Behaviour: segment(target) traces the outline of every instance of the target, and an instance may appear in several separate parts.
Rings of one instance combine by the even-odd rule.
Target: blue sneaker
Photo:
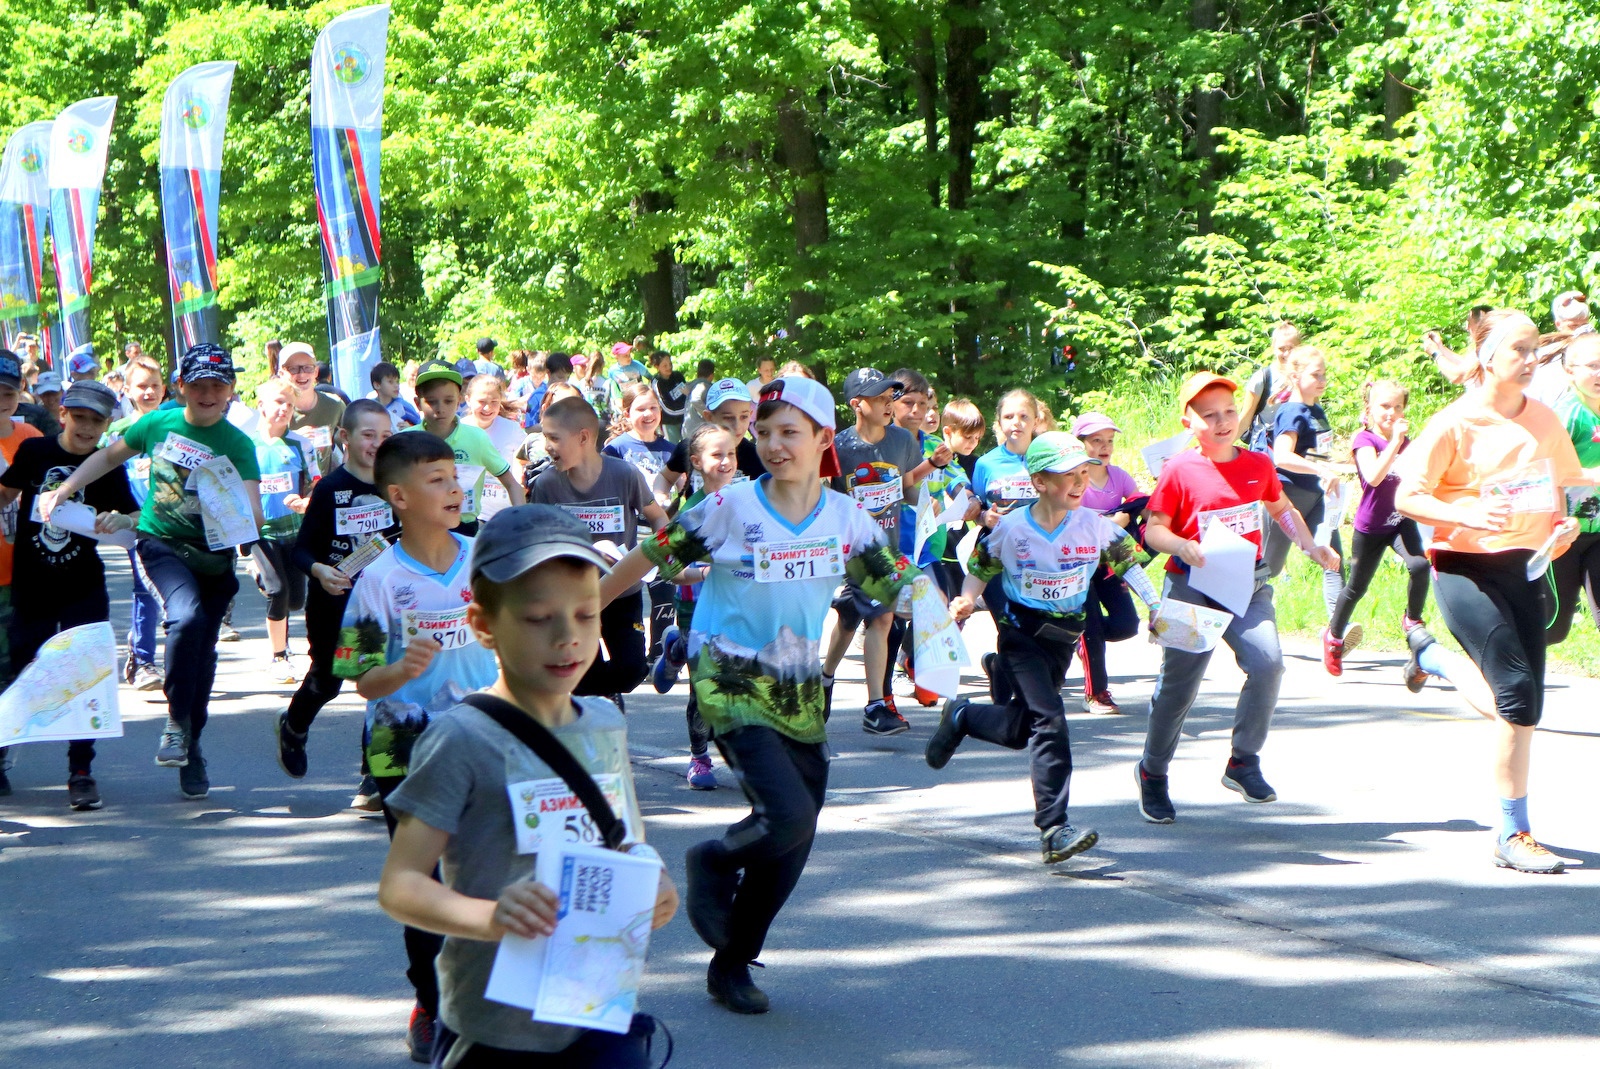
[[[687,782],[692,789],[699,790],[714,790],[718,787],[710,757],[706,754],[692,757],[690,766],[687,775]]]
[[[663,634],[661,642],[661,653],[652,670],[652,682],[658,693],[667,694],[676,684],[686,659],[679,630],[676,626],[669,626]]]

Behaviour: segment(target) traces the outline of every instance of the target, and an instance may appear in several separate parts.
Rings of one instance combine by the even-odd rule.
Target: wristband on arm
[[[1276,521],[1285,534],[1297,545],[1299,545],[1300,532],[1294,509],[1292,507],[1287,509],[1277,517]]]
[[[1122,576],[1123,579],[1140,599],[1149,607],[1154,607],[1159,601],[1159,596],[1148,576],[1141,568],[1136,567],[1128,569]]]

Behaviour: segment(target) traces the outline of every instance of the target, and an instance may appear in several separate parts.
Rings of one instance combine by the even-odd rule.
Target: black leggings
[[[818,816],[824,802],[829,768],[825,743],[803,744],[765,726],[743,726],[716,736],[717,745],[730,769],[734,772],[752,808],[749,815],[729,827],[721,839],[713,841],[706,860],[716,871],[743,873],[729,916],[727,945],[715,955],[723,964],[740,965],[756,960],[762,949],[768,930],[800,878],[812,849]]]
[[[307,731],[320,711],[340,693],[343,681],[333,673],[333,663],[349,593],[336,596],[330,595],[319,585],[307,596],[305,620],[310,666],[288,707],[287,720],[289,727],[301,735]]]
[[[1334,607],[1329,626],[1333,635],[1342,637],[1356,605],[1366,593],[1387,549],[1392,548],[1407,569],[1408,576],[1406,616],[1420,622],[1426,605],[1429,576],[1429,565],[1424,553],[1420,531],[1414,521],[1406,519],[1396,528],[1371,532],[1355,531],[1353,535],[1349,578]]]
[[[288,620],[290,613],[304,609],[307,593],[307,576],[291,560],[292,545],[269,537],[261,537],[251,548],[251,558],[255,565],[256,584],[268,601],[266,617],[270,622]]]
[[[1555,619],[1546,632],[1546,645],[1553,645],[1564,641],[1570,631],[1578,592],[1581,585],[1586,597],[1591,614],[1600,628],[1600,532],[1579,533],[1575,543],[1551,563],[1550,574],[1554,581],[1557,605]]]
[[[1086,620],[1083,635],[1085,691],[1092,697],[1108,690],[1108,676],[1105,664],[1105,647],[1107,642],[1119,642],[1133,637],[1138,633],[1139,619],[1129,589],[1121,578],[1110,572],[1102,572],[1093,579],[1085,605]]]
[[[605,647],[606,657],[596,659],[573,693],[582,696],[609,696],[629,693],[643,681],[648,673],[643,615],[644,607],[644,593],[642,589],[619,597],[602,610],[600,620],[601,634]]]
[[[1544,694],[1546,605],[1542,579],[1530,582],[1525,575],[1532,551],[1517,550],[1494,553],[1466,553],[1440,550],[1434,552],[1434,585],[1436,601],[1449,630],[1482,673],[1494,695],[1497,714],[1517,726],[1536,726],[1541,718]]]
[[[996,638],[1001,668],[1009,684],[1009,697],[1005,704],[967,704],[961,715],[966,735],[1010,749],[1029,748],[1031,780],[1035,799],[1035,824],[1042,832],[1067,823],[1068,800],[1073,766],[1065,709],[1060,693],[1077,641],[1049,642],[1034,638],[1004,622]]]

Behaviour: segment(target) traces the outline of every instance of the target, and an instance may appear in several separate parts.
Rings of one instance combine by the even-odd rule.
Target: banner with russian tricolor
[[[117,101],[115,95],[82,100],[67,107],[54,119],[47,162],[50,203],[50,229],[61,316],[62,352],[68,353],[91,341],[89,313],[95,228],[110,132]]]
[[[14,351],[19,348],[19,337],[24,333],[38,336],[40,328],[42,280],[42,245],[47,226],[49,195],[46,171],[52,122],[44,121],[24,125],[8,139],[0,169],[0,343]]]
[[[380,269],[379,147],[381,139],[385,57],[389,6],[377,5],[353,10],[331,21],[315,42],[311,68],[311,125],[313,168],[323,259],[331,364],[336,385],[351,396],[366,396],[371,368],[381,360],[378,320]]]
[[[172,81],[164,96],[160,145],[160,170],[163,220],[172,308],[174,355],[180,355],[199,342],[221,343],[217,304],[217,230],[223,145],[235,62],[207,62],[188,68]]]

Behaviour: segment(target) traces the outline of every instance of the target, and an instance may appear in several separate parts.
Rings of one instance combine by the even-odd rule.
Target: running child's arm
[[[259,479],[254,480],[241,480],[247,497],[251,503],[255,526],[258,531],[265,526],[266,521],[262,510],[259,485]]]
[[[670,521],[665,509],[657,502],[653,500],[644,506],[639,511],[653,531],[660,531],[665,528]]]
[[[429,638],[418,638],[412,640],[406,647],[402,658],[397,662],[371,667],[353,678],[358,694],[369,700],[377,700],[392,694],[405,684],[421,675],[427,668],[440,648],[439,644]],[[336,660],[335,674],[340,674]]]
[[[1296,432],[1289,431],[1278,434],[1275,439],[1273,460],[1276,467],[1292,473],[1313,475],[1321,478],[1329,476],[1327,466],[1298,455],[1294,452],[1298,437]]]
[[[1459,385],[1464,381],[1473,364],[1445,346],[1440,335],[1435,331],[1427,331],[1422,338],[1422,348],[1435,362],[1441,374],[1452,384]]]
[[[526,503],[521,484],[513,471],[512,467],[508,464],[507,469],[495,477],[506,490],[512,506],[519,506]]]
[[[1109,569],[1126,583],[1148,608],[1154,609],[1161,598],[1143,569],[1143,565],[1151,559],[1126,532],[1104,517],[1100,517],[1112,536],[1101,552],[1100,565]]]
[[[932,453],[904,477],[904,488],[908,491],[927,478],[934,472],[943,468],[952,460],[953,452],[947,443],[941,442]]]
[[[498,942],[506,932],[526,938],[549,936],[555,929],[559,899],[551,889],[528,880],[507,885],[497,901],[470,897],[445,886],[432,876],[450,836],[409,814],[401,814],[380,879],[378,895],[380,906],[394,919],[415,928],[444,935],[486,942]]]
[[[1179,537],[1171,528],[1172,516],[1163,513],[1150,512],[1146,520],[1145,543],[1148,548],[1158,553],[1165,553],[1177,558],[1192,567],[1204,566],[1205,558],[1198,541]]]
[[[977,598],[988,584],[1002,573],[1003,567],[998,546],[992,545],[993,539],[977,541],[967,563],[967,574],[964,578],[960,594],[949,603],[949,610],[953,619],[960,622],[968,618],[974,610]]]
[[[1286,495],[1280,495],[1275,501],[1263,501],[1269,515],[1302,551],[1327,571],[1335,571],[1340,567],[1339,555],[1330,546],[1319,546],[1314,543],[1311,531],[1300,514],[1289,501]]]
[[[645,554],[645,546],[652,544],[652,540],[637,546],[614,564],[609,572],[601,578],[600,589],[602,606],[609,604],[624,592],[641,581],[654,565]],[[667,578],[666,567],[662,567],[662,577]]]
[[[56,504],[62,500],[68,500],[76,493],[127,462],[138,454],[124,439],[120,439],[110,445],[95,452],[79,465],[67,479],[54,490],[41,494],[38,499],[41,516],[48,520]],[[255,509],[258,527],[262,521],[259,507],[258,484],[246,483],[251,499],[256,502]]]
[[[1362,446],[1354,451],[1354,460],[1361,477],[1368,485],[1375,486],[1386,478],[1406,441],[1407,423],[1403,420],[1396,420],[1392,430],[1393,437],[1381,453],[1373,446]]]

